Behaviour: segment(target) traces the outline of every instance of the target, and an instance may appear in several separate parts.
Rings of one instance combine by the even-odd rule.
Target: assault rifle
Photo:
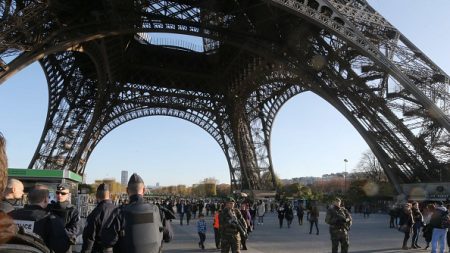
[[[246,227],[245,224],[242,224],[242,221],[238,219],[237,218],[235,215],[231,215],[232,218],[229,221],[229,223],[235,225],[237,228],[242,239],[244,239],[248,237],[248,234],[245,228]]]

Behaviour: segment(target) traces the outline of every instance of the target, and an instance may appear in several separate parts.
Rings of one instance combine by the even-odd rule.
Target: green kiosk
[[[25,193],[36,184],[43,184],[49,186],[50,196],[50,200],[55,200],[55,196],[56,186],[61,183],[68,183],[71,187],[71,201],[75,204],[77,198],[78,184],[82,182],[82,176],[67,170],[46,170],[30,169],[8,168],[8,177],[17,179],[24,183]]]

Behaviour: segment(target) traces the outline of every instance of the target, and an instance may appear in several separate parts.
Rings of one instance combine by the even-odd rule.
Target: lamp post
[[[344,191],[346,194],[346,179],[347,173],[346,169],[348,160],[346,159],[344,159]]]

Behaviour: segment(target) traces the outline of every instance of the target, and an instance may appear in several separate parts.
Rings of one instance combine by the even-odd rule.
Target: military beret
[[[138,175],[139,174],[133,173],[130,178],[128,182],[128,185],[132,184],[136,184],[140,183],[144,184],[144,183],[143,179]]]
[[[97,187],[97,191],[109,191],[109,187],[108,184],[102,183]]]
[[[70,190],[70,185],[66,183],[61,183],[57,185],[57,191],[66,190]]]

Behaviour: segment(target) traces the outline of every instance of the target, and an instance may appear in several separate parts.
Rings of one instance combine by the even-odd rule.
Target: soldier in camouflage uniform
[[[234,199],[230,197],[226,201],[226,206],[221,212],[219,216],[219,221],[220,227],[219,227],[221,238],[221,253],[228,253],[231,247],[232,253],[240,253],[241,232],[247,231],[246,223],[238,209],[234,207],[235,203]]]
[[[332,244],[332,253],[338,253],[338,248],[340,242],[341,244],[341,253],[347,253],[348,251],[349,244],[348,231],[352,223],[352,219],[348,211],[343,207],[341,207],[341,200],[337,197],[333,202],[332,206],[327,210],[325,221],[329,226]]]

